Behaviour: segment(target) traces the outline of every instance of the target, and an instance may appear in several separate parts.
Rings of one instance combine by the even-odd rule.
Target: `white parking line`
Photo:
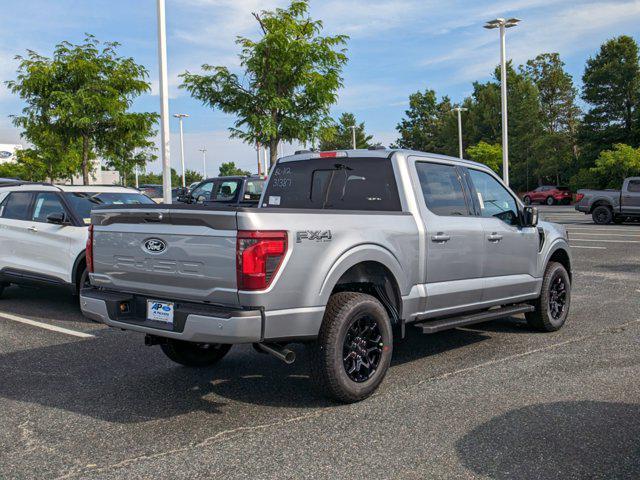
[[[0,318],[2,318],[13,321],[33,326],[48,330],[82,338],[95,338],[95,335],[59,327],[45,323],[39,322],[11,314],[0,311]]]
[[[574,232],[570,234],[572,237],[577,236],[601,236],[622,237],[629,237],[640,238],[640,234],[623,234],[601,233],[580,233]]]
[[[622,243],[640,243],[640,241],[638,240],[618,240],[596,239],[572,239],[573,242],[573,240],[581,242],[591,242]]]
[[[584,246],[574,245],[570,245],[571,248],[574,249],[572,248],[593,249],[606,249],[606,247],[596,246]]]

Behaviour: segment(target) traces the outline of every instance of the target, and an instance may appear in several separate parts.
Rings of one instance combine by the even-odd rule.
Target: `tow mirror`
[[[66,222],[66,216],[64,212],[54,212],[52,213],[51,213],[46,217],[47,223],[59,225],[64,225]]]
[[[522,213],[523,227],[533,227],[537,226],[538,222],[539,213],[536,207],[529,206],[525,206]]]

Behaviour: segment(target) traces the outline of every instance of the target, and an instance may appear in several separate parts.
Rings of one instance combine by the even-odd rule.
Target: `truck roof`
[[[286,162],[321,158],[323,154],[331,153],[335,152],[338,157],[357,158],[390,158],[396,153],[408,156],[419,156],[445,160],[467,165],[479,167],[486,169],[488,168],[486,165],[473,161],[445,155],[418,151],[406,149],[389,149],[375,148],[373,149],[361,149],[337,150],[329,152],[313,151],[306,151],[296,152],[296,154],[283,157],[278,160],[281,162]]]

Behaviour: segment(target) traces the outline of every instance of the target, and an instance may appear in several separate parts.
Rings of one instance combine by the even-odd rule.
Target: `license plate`
[[[160,322],[168,324],[173,324],[174,312],[174,303],[163,302],[154,300],[147,300],[147,318],[148,320]]]

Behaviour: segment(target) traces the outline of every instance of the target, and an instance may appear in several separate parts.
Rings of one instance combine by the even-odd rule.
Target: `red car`
[[[524,203],[528,205],[535,202],[544,203],[548,205],[559,204],[570,204],[573,196],[568,187],[558,186],[541,186],[532,191],[524,193],[523,198]]]

